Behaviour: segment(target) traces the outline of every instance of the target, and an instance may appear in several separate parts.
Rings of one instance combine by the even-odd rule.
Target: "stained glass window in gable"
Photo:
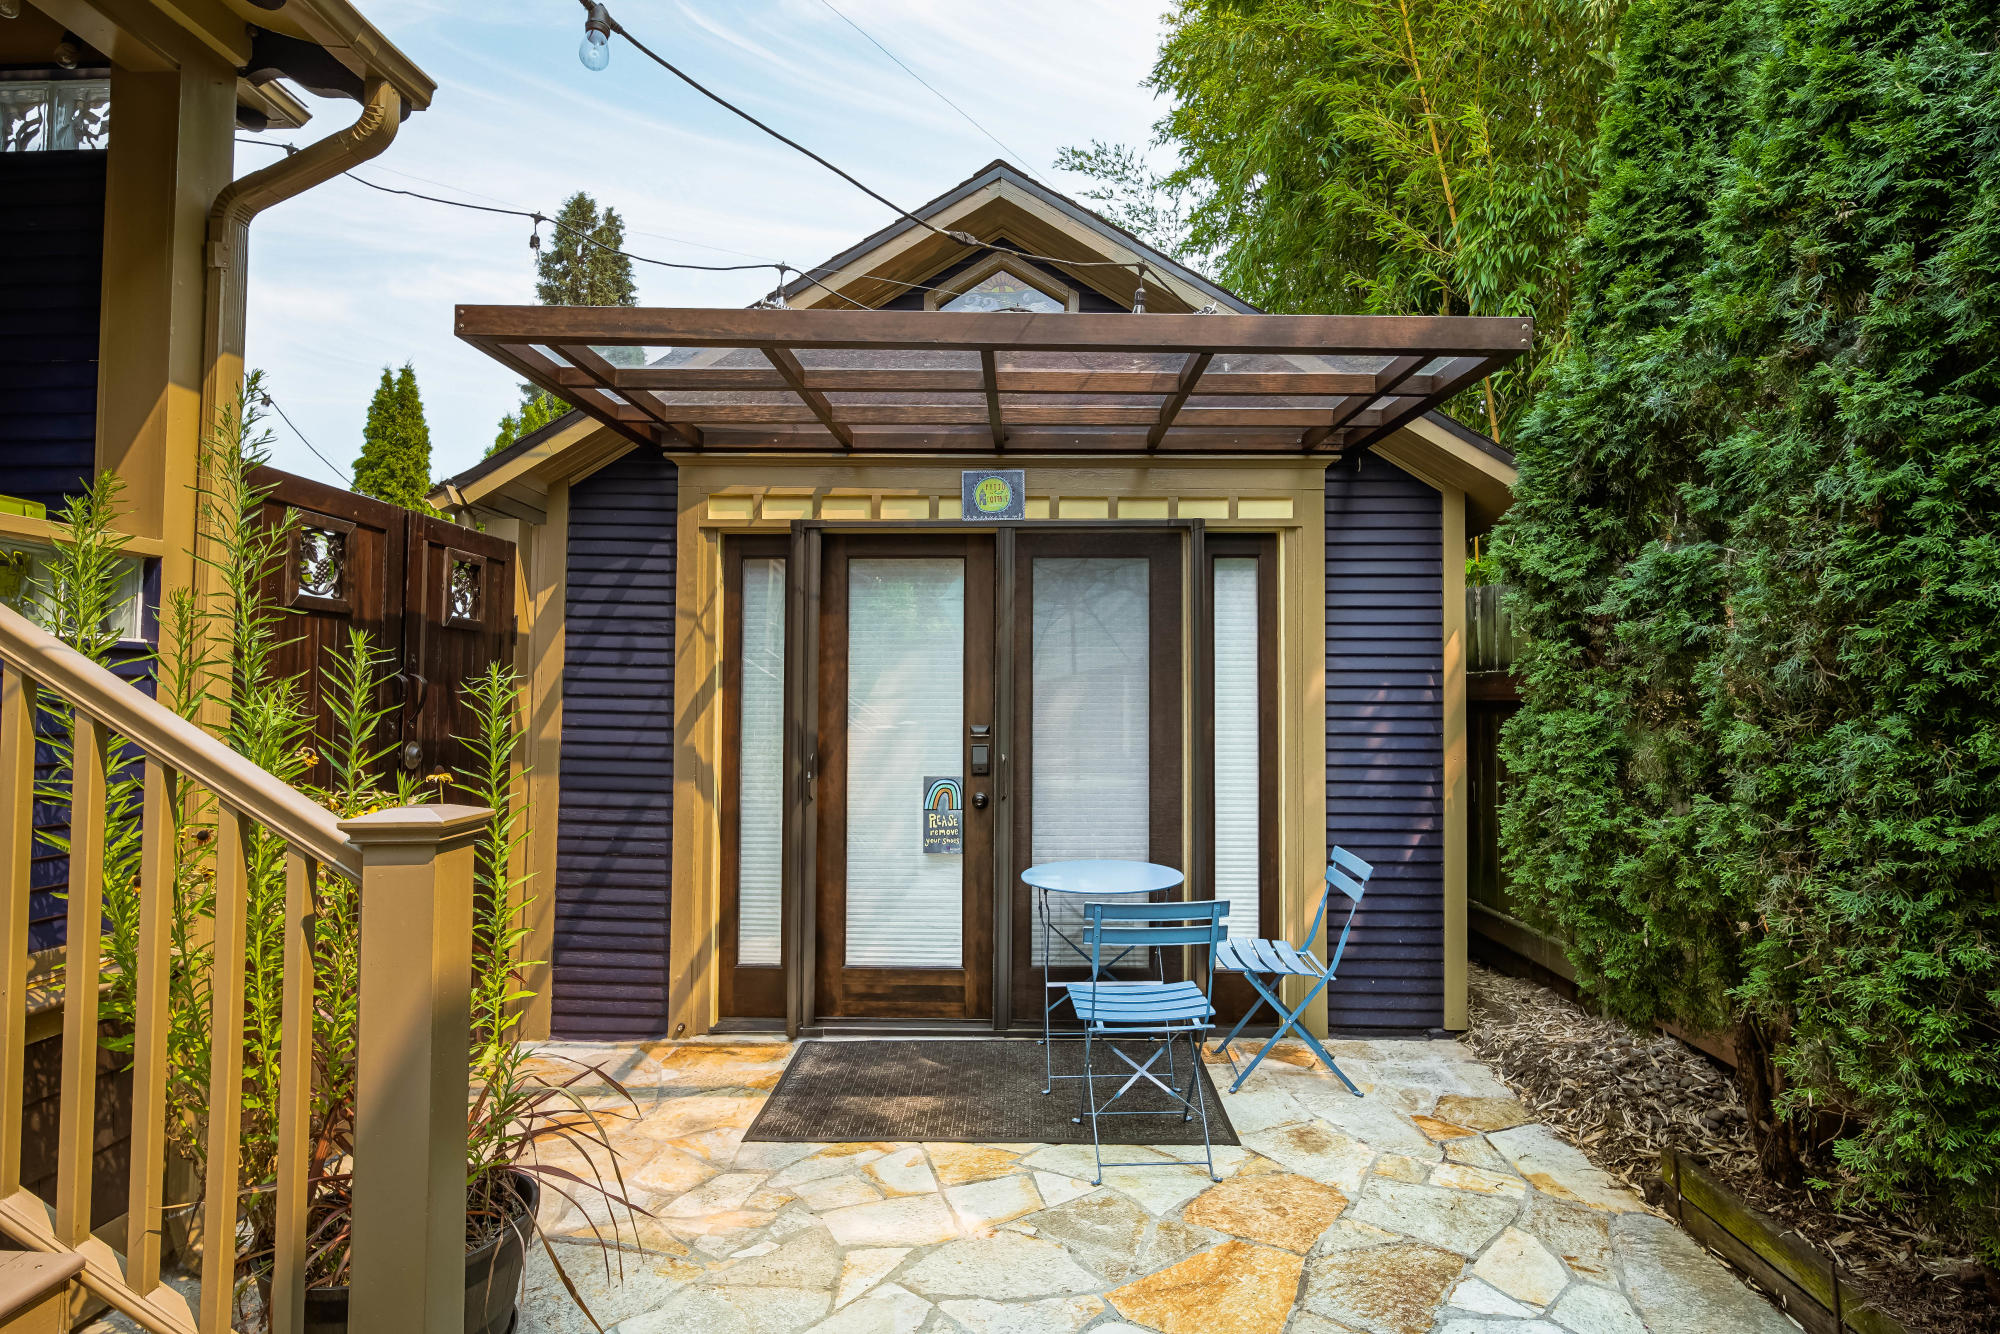
[[[939,306],[940,310],[958,312],[983,312],[1017,310],[1039,313],[1065,311],[1066,304],[1003,268],[993,273],[972,287]]]

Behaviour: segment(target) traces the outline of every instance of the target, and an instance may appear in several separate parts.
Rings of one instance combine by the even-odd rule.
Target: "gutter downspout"
[[[351,126],[313,143],[282,160],[231,182],[218,193],[207,219],[203,362],[200,430],[204,433],[227,429],[229,416],[236,408],[243,380],[247,299],[247,258],[250,224],[263,210],[323,183],[384,151],[397,135],[403,108],[402,96],[384,79],[371,78],[365,86],[361,113]],[[192,574],[195,596],[202,605],[211,602],[216,582],[212,562],[217,535],[207,530],[211,518],[196,500],[195,541],[197,552]]]
[[[204,430],[217,429],[224,409],[232,407],[242,381],[247,299],[247,258],[249,225],[264,209],[304,192],[383,152],[394,139],[400,124],[402,98],[386,80],[370,79],[365,89],[362,111],[354,124],[270,165],[234,181],[220,191],[208,215],[202,419]]]
[[[249,225],[262,210],[295,196],[382,152],[393,141],[400,124],[403,103],[399,93],[386,81],[375,77],[366,83],[361,113],[350,127],[315,142],[276,163],[231,182],[217,194],[207,219],[201,408],[197,426],[204,441],[210,432],[225,430],[239,400],[244,372]],[[220,593],[215,565],[223,535],[212,530],[216,516],[200,495],[210,481],[199,475],[183,481],[198,492],[186,502],[196,506],[190,584],[197,606],[214,611]],[[161,624],[161,655],[172,652],[170,625]],[[199,461],[205,453],[198,441],[195,456]]]

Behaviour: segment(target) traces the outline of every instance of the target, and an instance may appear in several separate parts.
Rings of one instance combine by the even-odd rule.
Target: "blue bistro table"
[[[1051,1091],[1055,1078],[1084,1078],[1080,1075],[1060,1076],[1053,1075],[1051,1014],[1055,1007],[1066,1002],[1065,983],[1051,980],[1053,962],[1072,962],[1068,957],[1051,958],[1057,940],[1091,971],[1090,981],[1110,980],[1109,971],[1100,971],[1077,940],[1058,929],[1050,914],[1051,896],[1066,895],[1081,899],[1130,895],[1147,895],[1179,887],[1184,881],[1183,873],[1170,867],[1146,862],[1118,860],[1072,860],[1033,865],[1021,873],[1021,880],[1035,891],[1036,912],[1042,927],[1042,965],[1044,976],[1044,1002],[1045,1094]],[[1124,957],[1123,953],[1105,965],[1106,970]]]

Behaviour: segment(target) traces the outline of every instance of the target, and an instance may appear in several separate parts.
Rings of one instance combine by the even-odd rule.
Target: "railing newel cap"
[[[453,804],[438,804],[390,808],[340,822],[338,826],[351,842],[359,847],[394,845],[442,844],[461,840],[477,833],[494,814],[490,808]]]

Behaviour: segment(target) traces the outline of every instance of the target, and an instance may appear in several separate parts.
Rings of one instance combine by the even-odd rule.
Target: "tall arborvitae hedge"
[[[1601,183],[1585,239],[1572,342],[1518,439],[1521,485],[1495,549],[1518,590],[1514,609],[1531,637],[1522,710],[1505,733],[1514,785],[1502,818],[1505,851],[1526,909],[1567,938],[1583,981],[1613,1009],[1637,1022],[1671,1016],[1735,1032],[1773,1171],[1802,1171],[1878,1201],[1917,1202],[2000,1260],[2000,53],[2000,8],[1990,0],[1640,0],[1628,15],[1600,144]]]

